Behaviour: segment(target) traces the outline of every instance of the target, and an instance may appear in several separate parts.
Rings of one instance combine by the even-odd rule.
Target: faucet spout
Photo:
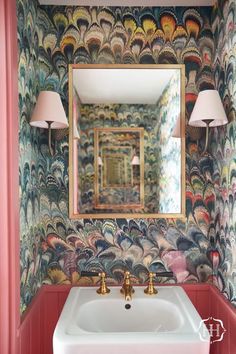
[[[125,301],[131,301],[132,299],[132,295],[134,292],[133,286],[131,285],[130,276],[130,272],[126,271],[124,277],[124,282],[122,287],[120,291],[124,296],[125,297]]]

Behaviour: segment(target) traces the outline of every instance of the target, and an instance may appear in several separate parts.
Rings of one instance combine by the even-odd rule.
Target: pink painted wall
[[[0,159],[1,163],[0,178],[0,235],[1,239],[0,256],[0,277],[1,281],[0,304],[0,354],[18,354],[17,330],[19,326],[20,317],[19,310],[19,297],[20,293],[19,286],[20,282],[19,271],[19,195],[18,150],[18,100],[17,79],[18,63],[16,19],[16,2],[13,0],[0,0],[0,78],[1,82],[0,101]]]

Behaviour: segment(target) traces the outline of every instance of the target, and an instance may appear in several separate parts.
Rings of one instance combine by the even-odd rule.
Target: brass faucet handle
[[[120,291],[123,295],[124,292],[126,287],[127,289],[127,286],[131,286],[130,277],[130,273],[129,271],[125,271],[124,274],[124,279],[122,287]]]
[[[133,286],[131,284],[130,273],[129,271],[125,271],[124,276],[124,281],[121,291],[123,294],[124,289],[128,287],[130,287],[132,293],[136,292],[135,291],[133,288]]]
[[[107,287],[106,282],[106,276],[105,272],[101,272],[103,273],[99,273],[99,275],[101,279],[101,281],[99,289],[97,289],[97,293],[101,295],[105,295],[109,293],[110,293],[110,289]]]
[[[148,295],[153,295],[158,293],[157,289],[154,286],[153,278],[157,275],[156,274],[152,272],[150,272],[149,275],[149,282],[147,288],[144,289],[144,293]]]
[[[124,275],[124,279],[123,284],[120,290],[120,293],[124,295],[126,301],[131,301],[132,297],[132,294],[136,291],[132,288],[134,287],[131,285],[130,273],[129,271],[125,271]]]
[[[125,271],[124,276],[124,280],[130,280],[130,272],[129,271]]]

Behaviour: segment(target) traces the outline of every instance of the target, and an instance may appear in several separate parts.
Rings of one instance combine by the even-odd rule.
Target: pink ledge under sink
[[[135,287],[135,292],[131,301],[126,302],[118,287],[112,287],[110,294],[101,296],[97,294],[95,288],[72,288],[69,294],[55,329],[53,339],[53,354],[60,354],[155,354],[209,354],[210,338],[206,327],[184,290],[177,286],[158,287],[158,294],[152,296],[144,294],[144,287]]]

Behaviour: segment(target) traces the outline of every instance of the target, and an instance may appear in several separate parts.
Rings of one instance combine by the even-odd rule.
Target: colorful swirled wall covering
[[[41,252],[40,201],[39,202],[40,193],[38,187],[38,176],[41,175],[40,170],[40,147],[42,143],[42,135],[35,129],[31,129],[28,123],[39,91],[39,63],[38,59],[39,49],[38,42],[37,13],[37,2],[29,0],[20,0],[17,2],[19,62],[18,69],[19,109],[20,114],[19,121],[19,174],[20,196],[20,256],[21,278],[21,308],[24,309],[26,304],[31,300],[33,294],[36,292],[42,281],[40,265]],[[46,155],[43,160],[46,161]]]
[[[158,219],[133,219],[81,220],[73,221],[68,218],[68,141],[67,137],[58,143],[56,153],[52,158],[48,155],[46,135],[29,129],[27,123],[36,91],[27,96],[25,89],[31,90],[40,83],[40,89],[51,89],[59,92],[67,110],[68,104],[68,63],[184,63],[186,68],[186,99],[187,117],[189,116],[199,89],[214,87],[214,79],[213,70],[215,46],[210,20],[211,12],[209,8],[123,8],[49,7],[37,7],[37,22],[34,16],[35,2],[18,0],[19,17],[26,28],[19,27],[20,58],[25,52],[26,60],[20,61],[19,74],[19,82],[27,75],[36,75],[34,80],[27,79],[20,87],[20,104],[25,103],[27,115],[20,105],[20,150],[23,151],[20,165],[21,211],[21,286],[22,312],[26,308],[41,283],[57,284],[90,282],[94,283],[96,279],[79,279],[79,270],[105,270],[111,283],[116,284],[122,281],[124,269],[130,269],[134,282],[145,282],[149,270],[172,269],[175,275],[172,281],[183,282],[212,282],[213,277],[232,302],[236,301],[235,289],[232,291],[224,272],[224,255],[216,241],[217,227],[216,221],[218,198],[214,186],[216,176],[220,176],[220,167],[211,155],[200,156],[197,144],[189,139],[187,141],[186,172],[187,176],[186,191],[187,221]],[[37,54],[35,64],[39,58],[39,70],[30,65],[35,41],[29,41],[33,28],[35,32]],[[215,275],[212,261],[221,253],[220,264]]]
[[[215,156],[214,163],[214,185],[216,200],[214,222],[214,233],[209,240],[213,243],[216,251],[214,258],[214,281],[222,292],[227,296],[233,300],[234,306],[236,303],[235,299],[236,287],[236,4],[235,0],[228,1],[219,1],[218,6],[214,8],[212,26],[217,51],[214,60],[214,73],[216,85],[221,95],[229,121],[228,125],[220,129],[214,129],[211,136],[211,154]]]

